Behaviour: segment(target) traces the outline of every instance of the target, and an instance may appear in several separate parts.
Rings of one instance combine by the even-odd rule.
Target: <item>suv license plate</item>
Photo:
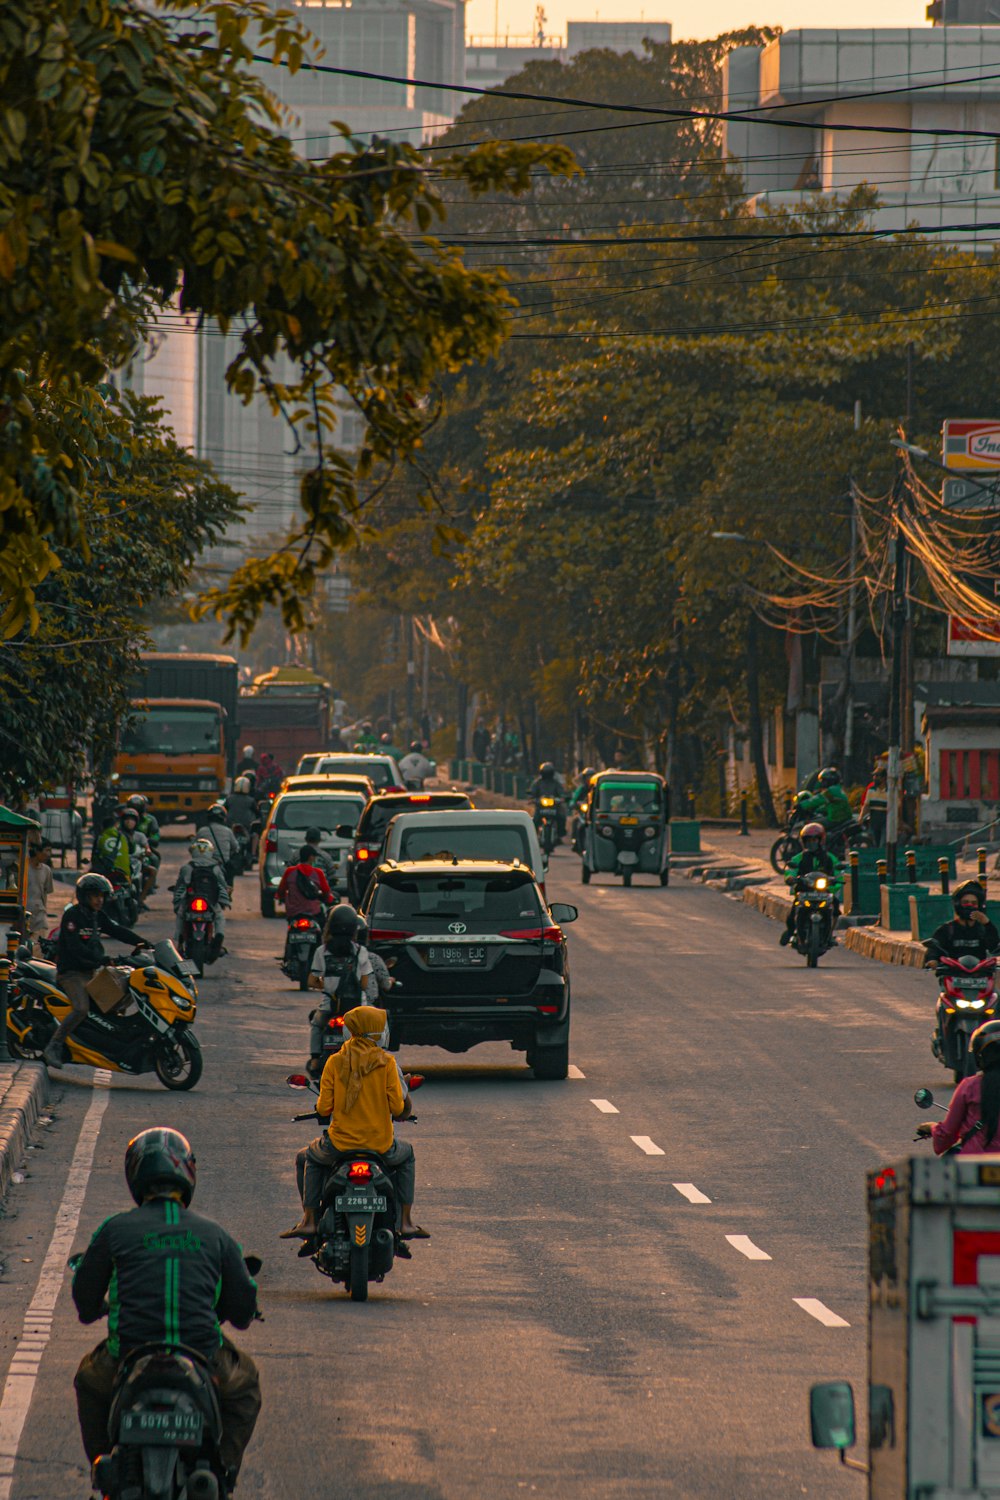
[[[387,1208],[387,1198],[381,1194],[349,1194],[335,1198],[335,1211],[339,1213],[355,1213],[384,1212]]]
[[[486,947],[434,946],[427,948],[427,964],[434,966],[449,966],[453,965],[483,967],[486,962]]]
[[[199,1412],[165,1411],[126,1411],[122,1416],[119,1428],[119,1441],[128,1444],[179,1445],[201,1445],[203,1429],[203,1417]]]

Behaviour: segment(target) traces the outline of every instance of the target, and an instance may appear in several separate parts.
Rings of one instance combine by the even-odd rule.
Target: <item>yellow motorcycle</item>
[[[70,1063],[129,1074],[154,1073],[167,1090],[190,1090],[198,1083],[204,1066],[200,1045],[191,1028],[197,1009],[197,990],[188,964],[168,939],[131,956],[126,993],[113,1014],[102,1014],[96,1007],[64,1041]],[[12,994],[7,1018],[9,1051],[17,1058],[39,1060],[59,1023],[69,1015],[72,1005],[57,985],[55,964],[31,958],[30,949],[21,947],[11,972]]]

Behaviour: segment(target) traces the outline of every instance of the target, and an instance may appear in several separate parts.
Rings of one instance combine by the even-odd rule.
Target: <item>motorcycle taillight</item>
[[[311,918],[306,917],[302,917],[295,919],[292,925],[297,930],[304,930],[309,928],[312,924]]]
[[[349,1180],[356,1183],[363,1182],[369,1182],[372,1178],[372,1168],[370,1163],[366,1161],[356,1161],[351,1164],[348,1173]]]
[[[201,897],[194,897],[190,904],[190,908],[193,912],[204,913],[208,911],[208,901]]]

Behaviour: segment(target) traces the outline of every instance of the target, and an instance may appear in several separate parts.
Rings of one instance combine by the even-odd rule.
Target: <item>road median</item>
[[[30,1136],[49,1097],[49,1083],[46,1068],[37,1063],[15,1061],[10,1063],[0,1063],[0,1204],[4,1198],[16,1172],[22,1165]]]

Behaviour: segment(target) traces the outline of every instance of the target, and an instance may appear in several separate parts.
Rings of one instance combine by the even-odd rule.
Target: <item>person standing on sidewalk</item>
[[[47,934],[49,926],[47,903],[54,890],[54,879],[50,863],[52,846],[46,839],[31,846],[27,876],[28,935],[33,949],[37,939]]]

